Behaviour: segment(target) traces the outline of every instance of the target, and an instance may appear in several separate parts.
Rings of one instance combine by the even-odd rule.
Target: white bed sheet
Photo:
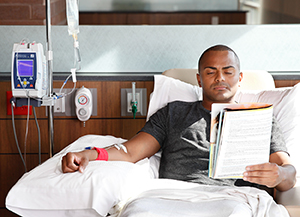
[[[63,174],[61,170],[61,159],[67,152],[74,151],[82,151],[86,146],[106,147],[116,143],[121,143],[127,141],[123,139],[110,136],[87,135],[80,138],[41,165],[23,175],[23,176],[13,187],[9,192],[6,198],[6,207],[21,216],[28,217],[86,217],[96,217],[105,216],[112,207],[121,201],[125,201],[133,195],[137,194],[144,189],[142,183],[150,178],[148,158],[135,164],[127,162],[113,161],[106,162],[102,161],[94,161],[89,163],[83,174],[78,172],[67,174]]]
[[[255,188],[247,187],[210,186],[167,179],[156,179],[148,181],[148,190],[127,202],[125,206],[121,209],[120,213],[115,213],[114,216],[123,217],[164,217],[168,216],[172,217],[193,216],[197,216],[201,215],[206,217],[213,216],[224,217],[222,216],[239,217],[241,216],[246,217],[288,217],[289,215],[284,206],[276,204],[271,196],[264,191]]]

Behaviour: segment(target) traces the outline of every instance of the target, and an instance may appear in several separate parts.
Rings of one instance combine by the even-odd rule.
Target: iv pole
[[[53,64],[52,65],[53,57],[52,47],[51,34],[51,7],[50,0],[46,0],[46,50],[47,48],[46,56],[47,60],[48,82],[47,95],[48,97],[52,97],[53,89],[53,68],[52,70]],[[49,149],[50,147],[49,154],[51,158],[53,155],[54,146],[53,135],[54,131],[53,128],[53,108],[52,104],[47,106],[48,116],[48,120],[49,140]]]

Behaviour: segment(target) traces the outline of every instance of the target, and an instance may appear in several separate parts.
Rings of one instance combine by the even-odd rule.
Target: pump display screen
[[[29,76],[27,77],[32,77],[33,75],[33,60],[29,60],[31,59],[27,60],[20,60],[16,61],[18,62],[18,75],[22,77]]]

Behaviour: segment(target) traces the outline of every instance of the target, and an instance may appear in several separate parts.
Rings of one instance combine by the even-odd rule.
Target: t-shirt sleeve
[[[276,118],[273,115],[272,132],[271,137],[270,154],[281,151],[284,152],[288,153],[286,145],[282,132],[280,128],[280,126]]]
[[[163,108],[162,108],[152,115],[141,130],[141,132],[145,132],[151,135],[159,142],[160,146],[162,146],[167,135],[166,126],[166,124],[168,116],[168,111],[167,106]]]

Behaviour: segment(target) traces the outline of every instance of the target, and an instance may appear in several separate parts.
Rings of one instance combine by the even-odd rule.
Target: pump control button
[[[82,107],[79,111],[79,115],[83,116],[87,114],[87,111],[83,108]]]

